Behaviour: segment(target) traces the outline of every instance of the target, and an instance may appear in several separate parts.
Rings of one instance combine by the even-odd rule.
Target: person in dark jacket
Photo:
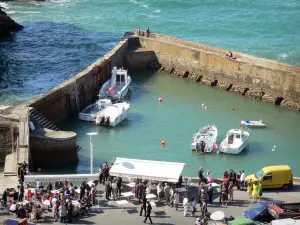
[[[110,181],[106,181],[105,184],[106,198],[109,202],[110,199],[111,191],[112,186],[111,188],[111,184]]]
[[[178,181],[176,185],[176,188],[181,188],[182,186],[182,181],[183,183],[182,176],[183,175],[180,175]]]
[[[3,192],[2,197],[2,199],[5,205],[6,205],[7,202],[8,192],[9,189],[8,188]]]
[[[152,209],[152,207],[149,201],[147,201],[147,212],[144,222],[145,224],[148,218],[149,218],[151,224],[153,224],[151,217],[151,214],[150,216]]]
[[[67,209],[68,223],[72,223],[72,218],[73,210],[73,206],[71,200],[67,203]]]
[[[122,178],[120,177],[118,177],[117,182],[117,196],[119,196],[120,198],[121,194],[121,190],[122,182]]]
[[[147,200],[145,196],[142,201],[140,213],[140,216],[142,216],[142,213],[144,209],[144,214],[146,218],[146,212]]]
[[[84,181],[83,181],[80,187],[80,200],[82,200],[85,194],[85,189],[86,185]]]
[[[213,191],[214,191],[211,182],[208,187],[208,192],[207,190],[208,195],[209,203],[212,203],[213,199]]]

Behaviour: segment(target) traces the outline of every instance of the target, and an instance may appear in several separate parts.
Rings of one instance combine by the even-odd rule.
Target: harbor
[[[1,128],[7,132],[1,132],[1,138],[6,145],[1,147],[6,150],[3,183],[10,179],[15,189],[19,178],[21,186],[28,183],[33,186],[35,195],[44,195],[46,190],[39,186],[41,181],[70,180],[94,181],[98,191],[103,191],[103,185],[97,185],[98,173],[94,173],[104,162],[112,167],[112,177],[135,178],[146,180],[170,182],[173,187],[180,174],[186,183],[184,189],[192,195],[197,195],[202,188],[197,178],[190,178],[196,176],[199,167],[210,170],[214,178],[222,177],[224,170],[246,171],[247,175],[259,171],[266,166],[287,164],[293,169],[288,178],[278,187],[298,192],[299,186],[295,179],[293,188],[289,186],[299,174],[300,168],[295,158],[300,156],[297,151],[300,122],[299,117],[299,67],[236,52],[229,53],[225,50],[147,31],[146,35],[134,32],[126,32],[123,37],[109,52],[82,71],[56,87],[32,99],[1,108]],[[182,167],[175,178],[153,176],[147,173],[139,175],[120,172],[113,174],[113,168],[118,165],[118,157],[130,158],[134,160],[152,160],[169,164],[179,161]],[[101,212],[108,210],[111,204],[107,196],[101,195],[97,201]],[[213,124],[214,133],[210,134],[214,139],[209,142],[204,142],[207,129],[201,129],[208,124]],[[18,170],[23,164],[26,168],[25,183]],[[221,194],[230,183],[215,184]],[[232,209],[223,212],[237,216],[242,214],[240,210]],[[236,205],[240,207],[245,200],[243,195],[237,194],[238,198]],[[124,212],[123,204],[129,204],[126,199],[115,201]],[[138,166],[131,163],[123,163],[131,172]],[[280,200],[289,201],[289,195],[280,195]],[[157,193],[158,203],[152,202],[154,208],[159,205],[161,196]],[[81,197],[76,196],[76,201],[83,205]],[[204,139],[197,140],[197,134],[201,134]],[[134,210],[134,205],[124,211]],[[91,189],[82,184],[87,192]],[[191,146],[192,141],[196,141],[195,147]],[[196,194],[188,190],[197,189]],[[210,210],[218,212],[212,205]],[[251,202],[247,202],[244,206],[249,207]],[[219,205],[216,198],[214,205]],[[270,197],[275,198],[272,191]],[[169,211],[164,204],[163,209]],[[90,188],[96,188],[90,183]],[[235,140],[242,139],[241,143]],[[121,102],[126,97],[126,102]]]

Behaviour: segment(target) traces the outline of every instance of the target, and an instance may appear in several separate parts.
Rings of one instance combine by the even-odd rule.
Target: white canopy
[[[121,158],[117,158],[110,170],[110,175],[131,178],[136,178],[152,180],[163,181],[174,182],[178,182],[179,176],[180,176],[185,165],[184,163],[167,162],[161,161],[142,160],[138,159]]]

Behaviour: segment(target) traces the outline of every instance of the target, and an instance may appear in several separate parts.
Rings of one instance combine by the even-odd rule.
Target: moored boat
[[[129,109],[130,109],[130,104],[126,102],[118,102],[114,104],[108,106],[98,114],[97,115],[95,120],[96,124],[97,125],[116,126],[126,118],[127,118]]]
[[[249,132],[238,129],[232,129],[228,131],[226,137],[221,143],[219,149],[220,152],[230,154],[238,154],[245,149],[246,146],[248,142],[250,136]]]
[[[217,147],[217,144],[216,144],[218,132],[217,127],[214,125],[207,125],[203,127],[198,131],[198,132],[193,135],[191,147],[193,152],[194,151],[204,153],[210,153],[214,151]]]
[[[90,121],[90,122],[94,121],[97,115],[98,114],[109,105],[112,105],[112,103],[110,99],[98,99],[94,104],[90,105],[80,112],[78,116],[79,119],[85,121]]]
[[[256,121],[242,120],[241,123],[242,126],[251,127],[265,127],[267,126],[267,122],[266,122],[262,120]]]
[[[115,66],[112,71],[112,75],[110,79],[103,84],[99,92],[99,96],[102,97],[108,97],[114,101],[120,100],[124,99],[124,98],[131,89],[131,83],[132,81],[130,76],[128,75],[127,70],[121,69],[117,69]]]

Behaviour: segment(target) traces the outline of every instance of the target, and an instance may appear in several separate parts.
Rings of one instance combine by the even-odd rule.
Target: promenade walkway
[[[133,199],[127,204],[123,206],[125,210],[122,212],[120,207],[115,201],[111,201],[110,207],[105,199],[104,187],[101,184],[100,191],[100,204],[92,208],[89,215],[77,218],[74,218],[72,224],[111,224],[134,225],[138,225],[143,224],[144,217],[139,215],[140,206],[137,201]],[[183,217],[183,209],[181,204],[178,211],[164,204],[155,207],[153,207],[152,220],[154,224],[169,225],[176,224],[183,225],[194,225],[197,217],[199,214],[199,204],[197,204],[197,208],[196,217]],[[234,217],[243,217],[244,211],[254,204],[248,200],[248,194],[244,191],[235,190],[233,203],[228,203],[228,206],[221,206],[217,194],[214,197],[213,204],[207,206],[210,213],[217,211],[223,211],[228,218],[231,214]],[[293,190],[287,192],[280,190],[265,191],[263,195],[262,201],[273,199],[278,199],[290,202],[300,202],[300,183],[295,183]],[[40,223],[47,224],[60,224],[52,221],[54,220],[49,216],[44,217],[46,218]],[[190,190],[194,190],[189,193],[189,197],[192,195],[196,195],[195,191],[197,186],[192,186]],[[208,224],[214,224],[211,220]],[[157,198],[153,200],[157,203]]]

